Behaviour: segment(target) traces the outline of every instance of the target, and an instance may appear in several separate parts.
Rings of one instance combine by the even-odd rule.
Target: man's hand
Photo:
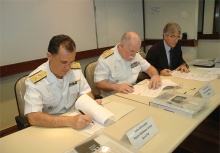
[[[102,101],[103,100],[99,99],[94,100],[100,105],[102,105]]]
[[[159,89],[157,88],[161,87],[162,83],[160,76],[157,74],[158,75],[154,75],[152,76],[148,87],[150,88],[148,89]]]
[[[181,65],[175,70],[187,73],[190,72],[189,69],[184,65],[186,64],[183,64]]]
[[[171,74],[171,70],[169,69],[164,69],[160,71],[160,75],[163,76],[171,76],[170,72]]]
[[[86,115],[78,114],[80,115],[72,116],[71,117],[70,124],[73,128],[78,130],[82,129],[86,127],[92,123],[92,119],[89,115],[85,114]]]
[[[133,86],[129,83],[124,83],[120,84],[115,84],[115,89],[116,91],[121,93],[125,93],[125,94],[134,92]]]

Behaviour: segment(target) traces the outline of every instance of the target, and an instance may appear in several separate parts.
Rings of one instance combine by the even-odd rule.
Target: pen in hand
[[[132,88],[134,88],[133,85],[128,85]]]
[[[83,115],[85,115],[85,113],[80,110],[77,110]],[[92,123],[94,124],[93,120]]]

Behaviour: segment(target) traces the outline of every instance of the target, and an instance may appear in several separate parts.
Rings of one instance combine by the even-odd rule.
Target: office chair
[[[15,95],[17,104],[17,108],[18,108],[19,115],[15,117],[15,120],[17,124],[19,130],[21,130],[30,126],[29,122],[28,121],[27,117],[24,116],[24,103],[25,103],[24,99],[24,95],[26,91],[26,88],[25,81],[27,77],[28,76],[24,76],[20,78],[19,78],[17,82],[15,83],[14,88]]]
[[[145,60],[146,55],[147,54],[143,51],[141,50],[140,49],[139,53]]]
[[[95,61],[90,63],[85,67],[84,74],[86,79],[88,83],[91,88],[93,94],[95,98],[96,99],[100,99],[102,98],[101,94],[101,90],[95,87],[94,84],[94,71],[97,64],[97,61]]]

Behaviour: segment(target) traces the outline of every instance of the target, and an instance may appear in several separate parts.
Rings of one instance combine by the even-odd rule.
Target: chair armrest
[[[27,118],[28,117],[20,116],[16,116],[15,119],[19,130],[21,130],[30,126],[30,124]]]

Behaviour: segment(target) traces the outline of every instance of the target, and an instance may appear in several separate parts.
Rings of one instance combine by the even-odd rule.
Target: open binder
[[[210,68],[215,66],[215,64],[218,60],[218,58],[215,58],[211,59],[201,59],[195,60],[195,61],[193,65],[194,66],[203,67]]]
[[[175,92],[171,91],[169,92],[167,92],[157,97],[150,100],[149,105],[155,107],[169,111],[175,113],[184,115],[189,117],[193,117],[206,106],[208,100],[203,98],[197,97],[192,96]]]

